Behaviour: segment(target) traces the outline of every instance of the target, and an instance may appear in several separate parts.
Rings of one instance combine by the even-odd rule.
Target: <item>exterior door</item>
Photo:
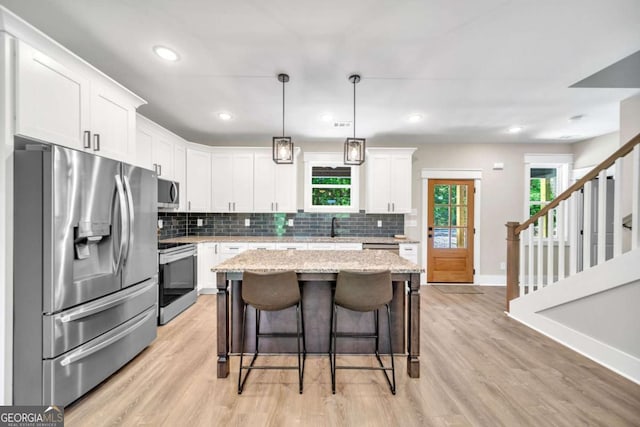
[[[435,179],[428,182],[428,217],[427,282],[473,283],[473,262],[474,226],[473,222],[474,214],[474,180],[453,180]]]

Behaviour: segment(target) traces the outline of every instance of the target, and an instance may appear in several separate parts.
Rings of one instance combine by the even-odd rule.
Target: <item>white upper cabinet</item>
[[[77,149],[82,149],[84,145],[90,143],[88,136],[84,134],[84,130],[89,128],[89,113],[90,88],[89,81],[80,73],[72,70],[23,42],[19,41],[17,45],[16,100],[16,134],[31,137]]]
[[[254,212],[296,212],[297,206],[296,200],[297,190],[297,164],[277,164],[273,161],[273,157],[271,149],[266,150],[256,149],[254,160],[254,205],[253,203]],[[299,153],[299,149],[296,149],[295,157]]]
[[[211,183],[212,189],[211,197],[212,203],[212,212],[253,212],[254,182],[254,154],[253,149],[213,149],[211,156],[211,173],[212,179]],[[187,161],[190,170],[192,165]]]
[[[90,112],[91,122],[90,130],[91,134],[91,150],[97,154],[131,163],[135,158],[136,112],[136,106],[132,105],[127,98],[97,82],[93,82],[91,93],[91,108]]]
[[[179,206],[178,211],[183,212],[187,210],[186,195],[186,148],[184,143],[176,143],[174,145],[174,180],[179,182],[180,186]]]
[[[56,54],[50,55],[32,47],[22,40],[17,40],[16,75],[16,114],[15,121],[17,134],[81,150],[91,151],[96,154],[133,163],[136,159],[135,137],[136,138],[135,111],[144,101],[69,53],[64,53],[57,47]]]
[[[366,199],[367,213],[411,213],[412,155],[416,148],[368,148],[366,162]]]
[[[211,187],[212,183],[211,164],[211,152],[206,148],[200,149],[189,145],[186,150],[186,163],[188,166],[186,169],[186,191],[181,192],[186,195],[185,199],[187,211],[196,212],[211,212]]]

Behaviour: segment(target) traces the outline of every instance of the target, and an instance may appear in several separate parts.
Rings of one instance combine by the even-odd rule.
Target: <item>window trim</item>
[[[343,153],[304,153],[304,212],[311,212],[338,213],[357,213],[360,209],[359,199],[360,187],[360,176],[361,170],[359,165],[345,165],[343,159]],[[312,168],[315,167],[351,167],[351,183],[350,188],[351,200],[351,204],[347,206],[316,206],[312,205]]]
[[[530,189],[531,169],[538,168],[556,169],[557,184],[556,195],[559,195],[569,187],[572,174],[573,158],[573,154],[524,154],[524,161],[525,165],[524,172],[524,196],[523,217],[526,219],[530,218]],[[557,228],[553,230],[553,239],[558,241]],[[566,234],[569,228],[565,226],[565,233]],[[565,235],[564,238],[566,241],[567,236]],[[565,221],[568,219],[565,216]]]

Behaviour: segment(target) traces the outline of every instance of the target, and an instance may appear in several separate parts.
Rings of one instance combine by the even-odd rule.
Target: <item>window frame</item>
[[[530,200],[530,191],[531,169],[556,169],[556,197],[564,192],[569,186],[572,173],[573,159],[573,154],[525,154],[524,183],[524,209],[523,213],[525,220],[531,217],[530,212],[531,201]],[[559,240],[557,233],[557,224],[552,230],[553,235],[552,237],[555,241]],[[562,239],[566,240],[568,231],[568,227],[564,226],[565,234]],[[543,205],[541,201],[540,204],[543,208],[548,202]],[[567,216],[565,216],[565,225],[567,220]],[[543,239],[549,239],[546,235]],[[536,232],[535,237],[539,237]]]
[[[359,201],[360,185],[360,176],[361,170],[359,165],[345,165],[343,159],[343,153],[305,153],[304,162],[305,173],[304,174],[304,211],[309,212],[332,213],[357,213],[360,209]],[[318,184],[316,185],[312,184],[312,171],[313,167],[348,167],[351,171],[351,183],[348,187]],[[341,187],[350,189],[350,205],[342,205],[320,206],[312,204],[312,189],[315,187],[323,187],[323,186],[331,188]]]

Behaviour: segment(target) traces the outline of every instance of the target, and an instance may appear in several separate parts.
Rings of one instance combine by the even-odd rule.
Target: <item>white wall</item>
[[[620,138],[619,131],[607,134],[571,144],[574,156],[574,169],[587,168],[592,168],[596,166],[608,157],[619,148]]]
[[[12,383],[11,370],[11,364],[13,316],[12,302],[13,296],[13,269],[12,245],[13,239],[13,159],[13,113],[11,109],[10,97],[5,95],[13,92],[11,69],[8,61],[11,50],[11,41],[5,32],[0,32],[0,91],[3,95],[0,99],[0,405],[9,405],[11,401],[11,387]]]

